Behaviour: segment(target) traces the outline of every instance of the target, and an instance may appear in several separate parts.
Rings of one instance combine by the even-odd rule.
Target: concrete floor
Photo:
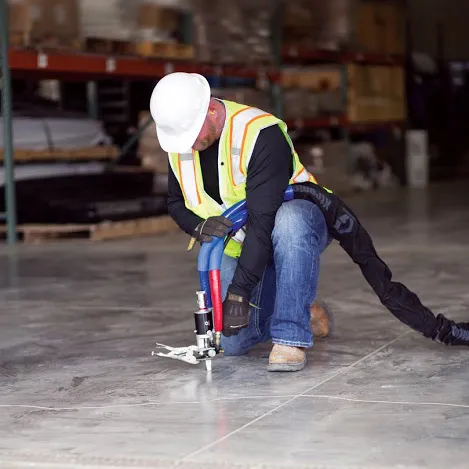
[[[202,367],[150,356],[155,342],[183,345],[193,343],[193,315],[197,289],[195,253],[186,253],[187,236],[178,235],[105,243],[71,243],[20,247],[16,255],[1,251],[0,290],[0,467],[17,468],[33,467],[62,468],[82,467],[295,468],[467,468],[469,415],[469,349],[447,348],[422,338],[399,322],[381,306],[357,268],[335,244],[329,248],[323,259],[320,296],[335,313],[335,331],[330,338],[317,341],[304,371],[292,374],[276,374],[265,371],[270,345],[260,347],[244,358],[218,358],[210,379]],[[469,293],[469,190],[466,183],[434,187],[431,192],[403,191],[358,196],[349,201],[373,236],[379,253],[389,264],[396,278],[418,293],[424,304],[457,320],[468,319]]]

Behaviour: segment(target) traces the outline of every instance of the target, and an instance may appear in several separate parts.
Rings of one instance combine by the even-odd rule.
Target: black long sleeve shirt
[[[285,191],[293,171],[293,165],[290,147],[281,129],[276,125],[261,131],[255,145],[248,167],[246,185],[246,197],[248,216],[246,234],[240,258],[230,288],[231,292],[250,298],[251,292],[260,279],[272,253],[272,246],[271,235],[274,227],[276,213],[283,201]],[[168,206],[170,214],[182,230],[191,235],[202,219],[185,207],[182,191],[174,174],[169,167],[168,176]],[[218,180],[218,140],[210,147],[200,153],[200,160],[205,192],[216,201],[221,204]]]

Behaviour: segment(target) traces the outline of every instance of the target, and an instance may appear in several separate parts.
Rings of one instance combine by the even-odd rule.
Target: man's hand
[[[250,308],[249,301],[244,297],[228,292],[225,300],[223,303],[223,335],[227,337],[238,334],[241,329],[247,327],[249,323],[249,312]]]
[[[225,237],[228,233],[232,223],[229,219],[222,216],[213,216],[215,217],[210,217],[199,224],[195,229],[193,233],[192,237],[196,239],[200,242],[211,242],[213,237],[219,237],[217,238]]]

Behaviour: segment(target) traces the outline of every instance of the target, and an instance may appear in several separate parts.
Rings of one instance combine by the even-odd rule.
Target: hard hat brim
[[[193,122],[191,128],[184,132],[176,133],[169,133],[157,125],[156,126],[156,132],[161,147],[165,152],[172,153],[184,153],[192,151],[192,147],[196,140],[202,128],[207,115],[210,102],[211,94],[210,86],[206,78],[201,75],[193,74],[199,78],[203,84],[203,106]]]

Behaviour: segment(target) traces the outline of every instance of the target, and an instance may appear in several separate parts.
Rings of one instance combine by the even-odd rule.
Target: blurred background
[[[458,0],[235,0],[1,0],[2,59],[8,50],[8,76],[2,76],[2,133],[0,137],[0,153],[2,157],[0,209],[20,236],[27,237],[29,225],[36,225],[36,236],[74,236],[73,226],[113,222],[111,237],[167,229],[166,199],[167,155],[160,149],[148,111],[150,94],[158,79],[173,71],[199,72],[208,78],[216,96],[256,106],[276,114],[287,122],[303,163],[315,174],[320,183],[341,194],[403,186],[422,188],[433,182],[467,177],[469,170],[468,94],[469,45],[466,21],[469,4]]]

